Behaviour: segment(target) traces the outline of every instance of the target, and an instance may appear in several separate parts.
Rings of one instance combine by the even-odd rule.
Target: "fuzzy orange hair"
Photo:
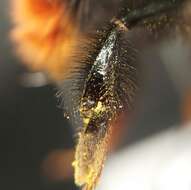
[[[67,10],[67,0],[11,0],[12,13],[11,17],[13,21],[14,26],[11,32],[11,38],[14,43],[17,54],[22,58],[23,62],[27,64],[32,70],[37,71],[42,71],[47,72],[52,79],[56,80],[60,80],[67,76],[73,64],[70,56],[74,53],[77,42],[79,37],[79,33],[73,19],[72,18],[69,10]]]

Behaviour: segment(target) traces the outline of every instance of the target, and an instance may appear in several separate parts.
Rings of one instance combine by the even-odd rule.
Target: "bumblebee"
[[[121,7],[116,15],[115,15],[105,24],[98,25],[95,23],[100,23],[101,17],[94,22],[90,17],[89,24],[82,22],[89,18],[85,13],[93,11],[94,7],[87,11],[84,1],[80,0],[72,1],[54,0],[50,1],[46,0],[18,0],[23,3],[14,6],[16,10],[15,22],[16,26],[13,30],[12,36],[17,45],[17,51],[25,61],[33,63],[34,68],[41,69],[45,66],[48,73],[57,81],[58,88],[61,89],[57,95],[61,100],[61,105],[65,107],[67,118],[74,120],[74,124],[77,124],[79,128],[75,157],[73,164],[75,171],[75,182],[85,190],[91,190],[95,188],[103,167],[108,150],[108,146],[112,132],[112,124],[119,116],[122,113],[133,108],[136,96],[139,90],[139,66],[138,55],[142,48],[137,48],[131,39],[131,34],[140,30],[147,38],[156,43],[162,39],[170,37],[178,33],[190,35],[190,27],[185,18],[184,11],[187,1],[185,0],[125,0],[120,3]],[[112,5],[113,1],[100,1],[95,4],[108,3]],[[72,5],[70,11],[63,11],[66,5]],[[43,30],[36,34],[36,29],[41,30],[41,26]],[[48,41],[48,47],[43,43]],[[95,11],[93,16],[98,17]],[[91,35],[86,31],[91,30]],[[24,4],[24,2],[30,3],[32,4]],[[23,18],[24,14],[28,17]],[[30,8],[26,9],[22,6]],[[85,38],[84,42],[81,38]],[[81,23],[78,27],[78,22]]]

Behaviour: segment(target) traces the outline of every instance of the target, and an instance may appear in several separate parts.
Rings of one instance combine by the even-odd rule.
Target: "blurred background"
[[[63,116],[62,110],[58,108],[58,103],[55,95],[57,91],[54,85],[45,85],[34,88],[32,87],[25,87],[22,82],[22,78],[27,71],[26,69],[13,54],[12,47],[9,38],[9,31],[11,26],[9,21],[8,0],[1,0],[0,5],[0,189],[7,190],[35,190],[70,190],[77,189],[73,182],[71,163],[73,158],[74,136],[72,129],[68,122]],[[126,137],[117,150],[121,150],[169,128],[173,128],[180,124],[181,119],[180,102],[180,95],[174,85],[164,65],[159,63],[153,64],[150,61],[145,68],[147,75],[144,82],[144,87],[138,104],[136,108],[136,113],[131,120],[125,135]]]
[[[63,116],[62,110],[58,108],[58,103],[55,96],[57,91],[55,87],[48,85],[38,88],[27,88],[22,85],[22,77],[26,70],[18,61],[12,52],[12,48],[9,39],[9,32],[10,28],[8,4],[8,0],[1,0],[0,5],[0,75],[0,145],[0,189],[9,190],[13,189],[28,190],[51,190],[76,189],[72,178],[65,180],[53,180],[52,178],[53,172],[51,168],[52,160],[60,165],[56,155],[62,153],[59,153],[60,150],[68,150],[73,147],[73,136],[71,128]],[[42,165],[49,165],[49,171],[45,171],[47,167]],[[45,161],[49,158],[49,155],[52,155],[49,161]],[[54,154],[54,151],[58,152]]]

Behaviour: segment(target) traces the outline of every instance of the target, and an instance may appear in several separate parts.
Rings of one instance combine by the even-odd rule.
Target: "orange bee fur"
[[[11,38],[14,43],[16,52],[19,57],[34,71],[41,71],[46,72],[51,79],[56,80],[61,80],[68,75],[70,71],[74,64],[71,59],[72,55],[75,51],[78,41],[80,35],[75,22],[71,15],[71,13],[68,9],[66,0],[11,0],[11,5],[12,13],[11,17],[14,24],[13,28],[11,32]]]

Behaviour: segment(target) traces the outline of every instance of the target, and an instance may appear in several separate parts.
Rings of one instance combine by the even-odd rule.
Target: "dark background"
[[[12,53],[11,45],[9,44],[8,33],[10,26],[8,19],[8,0],[1,0],[0,5],[0,189],[5,190],[27,190],[40,190],[75,189],[73,182],[73,180],[66,182],[49,182],[41,176],[41,170],[40,170],[42,162],[51,151],[58,149],[67,149],[73,147],[73,136],[72,131],[67,122],[63,117],[62,110],[57,107],[58,103],[55,97],[56,89],[52,86],[47,86],[39,88],[25,88],[20,85],[20,77],[25,71],[25,70]]]

